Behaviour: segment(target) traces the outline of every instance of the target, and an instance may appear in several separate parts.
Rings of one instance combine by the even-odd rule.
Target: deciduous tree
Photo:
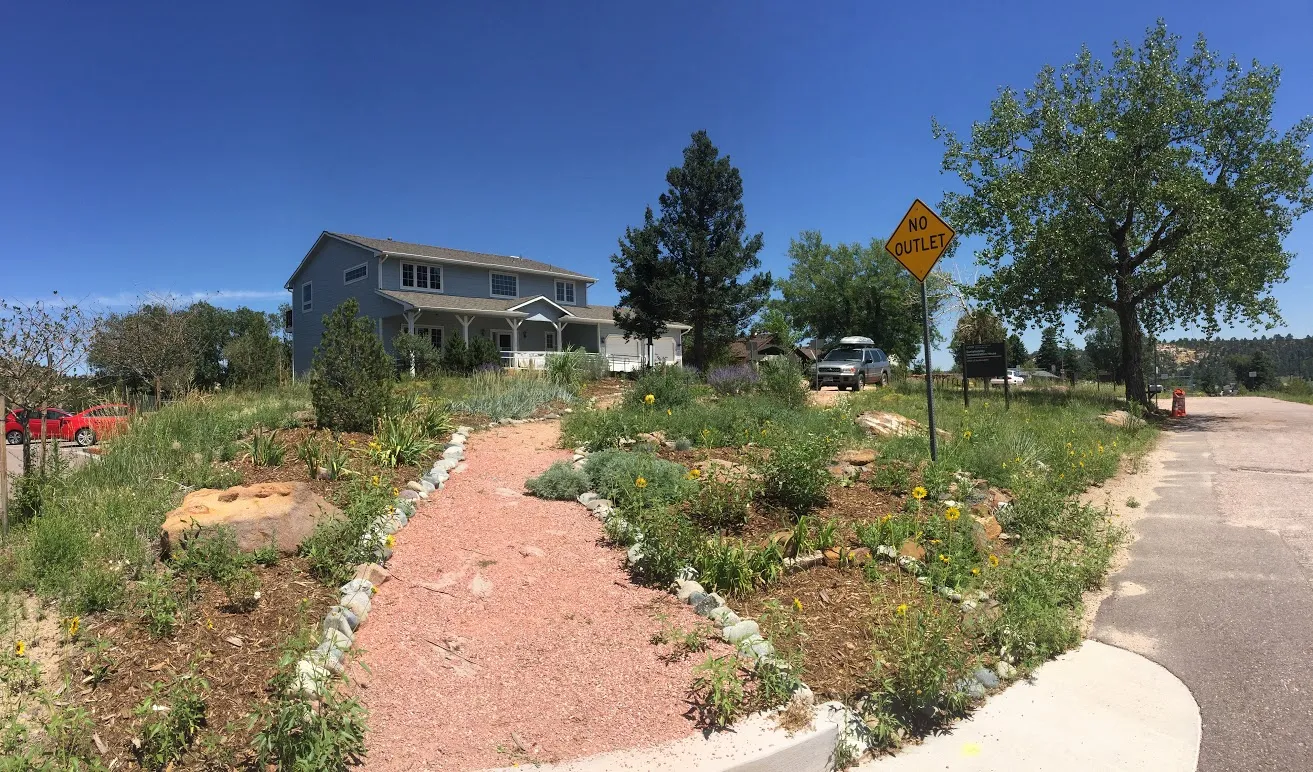
[[[833,245],[825,243],[818,231],[805,231],[791,241],[788,254],[792,262],[788,277],[775,282],[783,297],[772,302],[812,336],[831,341],[850,334],[870,337],[880,347],[904,364],[910,363],[920,350],[923,336],[919,287],[917,281],[884,251],[883,241],[874,238],[865,246],[859,243]],[[945,276],[933,273],[929,279],[929,297],[932,319],[944,301]]]
[[[1127,399],[1145,400],[1142,334],[1170,325],[1195,325],[1214,332],[1221,322],[1263,323],[1280,319],[1269,288],[1283,279],[1292,256],[1282,245],[1296,218],[1313,207],[1313,161],[1306,152],[1313,119],[1304,118],[1281,135],[1272,124],[1279,70],[1254,64],[1247,69],[1210,51],[1201,36],[1186,57],[1161,20],[1138,46],[1118,44],[1107,68],[1086,49],[1061,70],[1046,66],[1023,94],[1006,87],[992,103],[989,118],[976,124],[965,141],[936,122],[933,133],[945,142],[944,170],[958,174],[968,192],[946,194],[942,209],[962,235],[981,234],[987,241],[977,260],[994,272],[980,280],[980,292],[1013,321],[1054,323],[1066,312],[1087,321],[1104,308],[1118,316]]]
[[[961,359],[963,353],[963,346],[968,344],[1005,343],[1006,331],[999,318],[986,309],[978,308],[962,314],[955,325],[950,344],[950,350],[954,358],[956,368],[960,371],[964,365]]]
[[[191,386],[195,372],[196,349],[190,336],[191,320],[188,313],[171,306],[166,299],[152,298],[141,301],[136,309],[124,314],[111,314],[101,320],[91,338],[88,354],[89,363],[104,374],[132,377],[153,387],[156,403],[160,403],[165,388],[176,394]]]

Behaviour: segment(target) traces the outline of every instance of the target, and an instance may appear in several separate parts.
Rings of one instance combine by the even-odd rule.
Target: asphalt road
[[[1110,579],[1114,593],[1099,607],[1091,637],[1141,654],[1164,666],[1184,682],[1198,702],[1202,717],[1202,739],[1198,769],[1202,772],[1313,771],[1313,549],[1313,406],[1252,397],[1188,399],[1189,418],[1175,422],[1162,441],[1163,474],[1138,523],[1128,565]]]

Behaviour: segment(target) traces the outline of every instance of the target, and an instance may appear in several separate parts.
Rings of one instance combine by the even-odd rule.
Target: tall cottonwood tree
[[[1313,119],[1304,118],[1282,135],[1272,125],[1279,70],[1254,64],[1247,70],[1233,59],[1222,61],[1201,36],[1186,58],[1161,20],[1138,46],[1118,44],[1107,68],[1083,48],[1074,62],[1059,69],[1046,66],[1023,94],[1006,87],[992,103],[989,118],[976,124],[966,142],[935,121],[934,134],[945,142],[944,169],[959,175],[968,192],[947,194],[941,208],[961,235],[981,234],[987,241],[977,260],[994,272],[979,281],[981,295],[1014,322],[1056,323],[1064,313],[1074,313],[1085,323],[1103,308],[1116,312],[1120,330],[1120,352],[1127,399],[1145,400],[1142,334],[1176,324],[1216,331],[1222,322],[1258,324],[1280,320],[1270,287],[1284,278],[1292,256],[1281,244],[1296,218],[1313,207],[1313,164],[1306,152]]]
[[[132,378],[153,387],[157,406],[161,403],[162,393],[166,387],[174,394],[186,390],[193,382],[196,363],[195,347],[191,335],[191,318],[188,312],[174,307],[165,298],[149,298],[140,302],[136,308],[126,313],[108,315],[101,320],[91,337],[88,358],[91,365],[103,373],[123,378]]]
[[[628,228],[619,253],[612,258],[622,304],[631,308],[631,314],[616,314],[616,322],[628,335],[651,338],[671,315],[691,324],[692,345],[688,358],[693,365],[704,369],[714,348],[728,343],[764,303],[771,287],[770,273],[751,273],[760,267],[761,233],[747,236],[741,173],[711,142],[705,130],[693,133],[681,166],[671,168],[665,176],[669,189],[659,197],[660,215],[652,218],[650,208],[641,229]]]

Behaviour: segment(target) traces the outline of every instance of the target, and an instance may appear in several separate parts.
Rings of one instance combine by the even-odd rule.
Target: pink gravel
[[[370,712],[366,768],[376,770],[467,770],[566,759],[663,742],[694,733],[686,696],[699,655],[671,665],[658,659],[664,648],[650,644],[660,612],[687,629],[702,620],[668,594],[631,584],[618,549],[602,546],[602,524],[577,503],[544,501],[523,494],[523,481],[571,454],[556,448],[558,424],[546,422],[499,428],[470,437],[466,472],[453,475],[442,492],[420,506],[416,516],[398,535],[390,566],[394,578],[380,588],[368,619],[356,639],[366,670],[353,668],[358,695]]]

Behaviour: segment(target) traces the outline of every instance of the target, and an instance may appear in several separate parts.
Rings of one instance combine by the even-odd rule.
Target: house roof
[[[506,299],[466,297],[426,292],[375,289],[377,293],[406,306],[427,310],[490,314],[509,317],[528,317],[527,313],[515,309],[540,301],[545,301],[565,311],[563,318],[567,321],[574,320],[580,322],[612,322],[614,310],[612,306],[571,306],[563,308],[543,296],[527,298]],[[672,329],[687,330],[689,326],[676,322],[667,322]]]
[[[372,250],[390,255],[417,256],[452,262],[458,262],[556,275],[594,283],[595,278],[547,263],[526,258],[482,253],[456,249],[332,232],[325,232],[331,236],[358,244]]]

